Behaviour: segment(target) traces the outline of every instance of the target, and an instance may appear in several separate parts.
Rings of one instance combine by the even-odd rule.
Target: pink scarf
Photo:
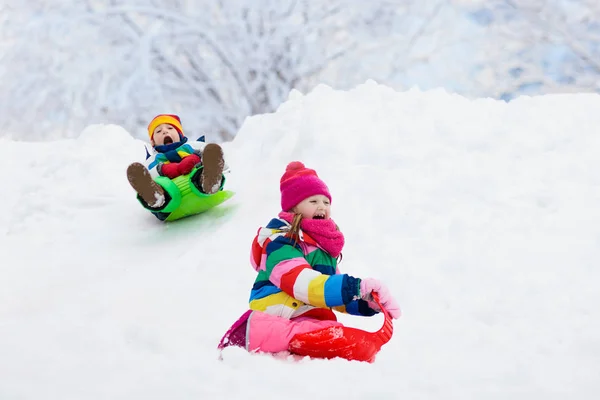
[[[345,242],[342,232],[338,230],[335,222],[331,219],[308,219],[302,218],[300,225],[300,229],[307,234],[317,242],[317,244],[334,258],[338,257],[341,252]],[[280,212],[279,217],[291,224],[295,214],[288,212]]]

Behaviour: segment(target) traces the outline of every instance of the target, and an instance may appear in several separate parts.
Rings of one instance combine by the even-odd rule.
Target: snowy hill
[[[600,175],[597,162],[600,158],[600,96],[580,94],[523,98],[507,103],[486,99],[473,101],[441,91],[399,93],[370,82],[345,93],[321,85],[305,97],[295,91],[276,113],[248,118],[234,142],[224,145],[231,170],[227,186],[238,193],[233,199],[206,214],[163,225],[138,205],[124,175],[127,164],[144,158],[144,146],[118,126],[89,126],[78,139],[30,144],[0,138],[1,197],[4,211],[0,215],[0,399],[280,399],[468,399],[593,399],[600,391],[600,271]],[[347,236],[342,270],[358,277],[378,277],[386,282],[402,305],[404,316],[395,323],[395,335],[372,364],[334,360],[281,361],[228,347],[219,361],[216,346],[222,334],[246,307],[254,272],[249,264],[249,245],[257,228],[279,212],[279,179],[287,162],[297,159],[316,169],[333,194],[333,217]],[[348,325],[375,330],[383,319],[340,316]]]

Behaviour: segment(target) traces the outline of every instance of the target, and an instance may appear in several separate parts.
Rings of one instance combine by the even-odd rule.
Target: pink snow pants
[[[246,342],[248,351],[256,351],[274,353],[287,350],[290,342],[294,335],[313,331],[333,326],[343,326],[342,323],[331,320],[320,320],[301,316],[290,320],[285,318],[268,314],[258,311],[253,311],[248,320]]]

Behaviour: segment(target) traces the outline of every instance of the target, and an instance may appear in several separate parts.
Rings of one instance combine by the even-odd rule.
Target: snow
[[[141,208],[125,176],[127,164],[144,159],[144,144],[117,125],[91,125],[76,139],[37,143],[0,139],[1,198],[4,211],[0,216],[0,399],[245,399],[249,398],[412,399],[565,399],[595,399],[600,391],[600,271],[600,175],[597,165],[600,153],[600,96],[587,93],[520,98],[509,103],[486,99],[471,100],[439,90],[398,92],[370,81],[346,92],[320,85],[306,96],[294,91],[275,113],[248,117],[235,140],[223,146],[231,172],[226,184],[237,196],[205,214],[165,225]],[[279,212],[279,179],[288,161],[298,160],[315,169],[331,188],[333,217],[347,237],[341,269],[357,277],[377,277],[388,285],[402,307],[403,316],[395,322],[395,334],[373,363],[277,358],[226,348],[220,361],[216,347],[222,335],[246,308],[255,273],[248,260],[250,244],[256,230]],[[363,318],[341,315],[342,323],[374,331],[380,327],[383,317]]]
[[[159,207],[163,205],[165,201],[165,196],[161,194],[157,193],[155,193],[154,196],[156,200],[155,202],[150,205],[153,207]]]

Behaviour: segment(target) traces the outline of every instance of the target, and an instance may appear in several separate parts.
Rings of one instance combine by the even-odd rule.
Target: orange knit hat
[[[155,117],[151,121],[148,126],[148,133],[151,141],[153,137],[154,131],[159,125],[164,124],[169,124],[173,126],[178,132],[182,136],[184,136],[183,130],[179,116],[172,114],[160,114]]]

